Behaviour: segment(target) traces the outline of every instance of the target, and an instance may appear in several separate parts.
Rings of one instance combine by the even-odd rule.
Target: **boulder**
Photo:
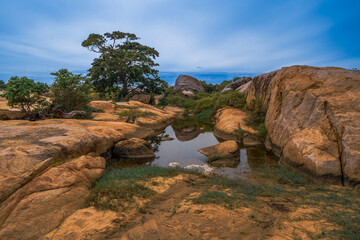
[[[69,216],[84,204],[85,200],[88,195],[93,182],[103,174],[106,163],[105,159],[94,153],[91,153],[71,161],[49,169],[33,179],[8,199],[2,203],[0,210],[0,239],[35,239],[50,232],[55,228]]]
[[[214,129],[214,135],[219,138],[226,140],[231,140],[240,141],[239,136],[237,132],[240,127],[244,131],[243,135],[243,139],[242,141],[245,146],[251,146],[260,145],[261,142],[258,136],[258,132],[251,127],[246,125],[246,121],[247,117],[246,113],[239,109],[233,108],[224,108],[218,110],[214,117],[215,122]]]
[[[237,145],[236,141],[230,140],[228,141],[222,142],[216,145],[200,149],[198,151],[208,157],[216,156],[229,157],[234,157],[239,155],[239,151],[238,144]]]
[[[173,92],[174,94],[177,93],[181,93],[184,91],[189,91],[193,93],[200,92],[205,92],[205,89],[198,79],[195,78],[187,75],[180,75],[176,80]]]
[[[23,119],[26,115],[27,114],[19,109],[5,108],[0,108],[0,120],[10,120]]]
[[[223,92],[230,91],[234,91],[236,90],[241,86],[247,83],[253,79],[251,77],[247,77],[243,76],[245,77],[241,77],[235,81],[227,85],[222,91]]]
[[[349,180],[359,182],[360,176],[360,72],[339,68],[328,67],[322,68],[303,66],[291,66],[266,74],[254,77],[247,93],[247,102],[255,98],[262,97],[265,107],[267,107],[266,124],[268,135],[267,148],[271,148],[274,153],[281,157],[281,161],[305,168],[317,175],[328,175],[343,176]]]
[[[141,102],[147,104],[149,104],[151,99],[151,95],[147,94],[138,94],[133,96],[129,99],[131,100]]]
[[[129,158],[134,158],[138,159],[145,158],[151,158],[155,157],[152,146],[145,140],[137,138],[131,138],[131,139],[118,142],[115,146],[112,154],[118,157]]]

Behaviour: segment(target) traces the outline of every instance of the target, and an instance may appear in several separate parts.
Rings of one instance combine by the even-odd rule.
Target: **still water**
[[[199,149],[215,145],[224,140],[216,138],[213,134],[211,125],[207,125],[194,120],[179,120],[166,128],[155,136],[147,139],[153,146],[156,157],[151,159],[144,159],[142,160],[114,158],[108,162],[108,169],[130,167],[135,167],[145,165],[168,167],[170,163],[175,162],[179,163],[183,166],[194,165],[207,165],[214,168],[216,172],[234,178],[238,177],[242,178],[246,178],[246,174],[259,167],[272,166],[276,165],[277,158],[273,154],[269,153],[262,147],[255,147],[247,148],[240,146],[240,157],[233,160],[207,163],[207,157],[198,152]]]

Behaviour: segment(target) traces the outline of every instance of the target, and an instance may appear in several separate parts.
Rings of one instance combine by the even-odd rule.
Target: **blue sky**
[[[85,73],[96,55],[81,47],[81,43],[91,33],[102,33],[116,30],[135,33],[141,38],[139,42],[155,47],[160,53],[158,60],[160,72],[178,72],[263,73],[286,66],[300,64],[319,66],[337,66],[347,68],[360,68],[360,1],[309,0],[305,1],[297,0],[141,0],[60,0],[55,1],[45,0],[13,0],[0,2],[0,79],[6,80],[11,76],[27,76],[39,81],[50,81],[50,73],[66,67],[71,71]]]

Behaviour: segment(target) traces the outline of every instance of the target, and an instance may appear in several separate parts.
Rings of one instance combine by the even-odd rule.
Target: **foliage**
[[[2,90],[6,89],[6,83],[2,80],[0,80],[0,90]]]
[[[238,122],[238,127],[235,131],[236,137],[237,135],[237,140],[241,143],[243,140],[245,131],[241,128],[240,124]]]
[[[95,58],[89,71],[89,73],[93,84],[98,92],[103,92],[112,87],[115,86],[121,85],[122,91],[118,97],[127,95],[129,91],[129,88],[136,87],[152,93],[158,93],[163,91],[163,87],[165,87],[165,82],[159,79],[158,72],[159,71],[153,68],[159,65],[153,61],[160,55],[154,48],[143,45],[136,41],[139,39],[135,34],[116,31],[110,33],[106,33],[102,35],[98,34],[90,34],[87,39],[82,42],[82,46],[88,48],[89,50],[100,54],[99,58]]]
[[[247,119],[247,124],[255,129],[259,131],[259,134],[262,139],[265,140],[266,134],[265,120],[266,116],[266,109],[264,105],[264,97],[259,97],[257,98],[252,100],[246,105],[248,118]]]
[[[48,92],[49,88],[46,84],[38,82],[37,83],[33,80],[26,77],[20,77],[22,78],[17,77],[11,77],[7,83],[7,87],[3,95],[8,101],[8,106],[19,108],[24,111],[29,115],[31,112],[32,108],[40,108],[46,102],[46,98],[42,95]]]
[[[147,111],[143,111],[136,109],[127,109],[118,113],[119,116],[122,117],[128,117],[132,119],[138,118],[141,117],[148,117],[155,116],[155,113]]]
[[[70,72],[66,69],[61,69],[56,72],[50,74],[55,76],[55,80],[51,88],[52,93],[53,101],[55,108],[60,109],[65,112],[69,112],[75,110],[83,110],[89,104],[90,100],[91,84],[88,78],[83,76],[80,74],[74,74]]]

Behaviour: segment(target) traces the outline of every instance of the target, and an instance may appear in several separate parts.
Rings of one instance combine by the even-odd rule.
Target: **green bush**
[[[2,80],[0,80],[0,90],[2,90],[6,89],[6,83]]]
[[[53,100],[56,109],[59,109],[65,112],[69,112],[75,110],[84,110],[90,101],[91,85],[89,79],[85,77],[80,74],[74,74],[70,72],[66,69],[60,69],[58,72],[50,74],[55,76],[55,80],[51,88]]]
[[[41,108],[42,105],[45,104],[46,98],[42,95],[47,92],[48,92],[49,88],[46,84],[37,82],[37,83],[33,80],[26,77],[20,77],[22,78],[17,77],[11,77],[7,84],[7,87],[3,95],[8,101],[8,105],[12,107],[19,108],[24,111],[29,115],[33,108]]]

